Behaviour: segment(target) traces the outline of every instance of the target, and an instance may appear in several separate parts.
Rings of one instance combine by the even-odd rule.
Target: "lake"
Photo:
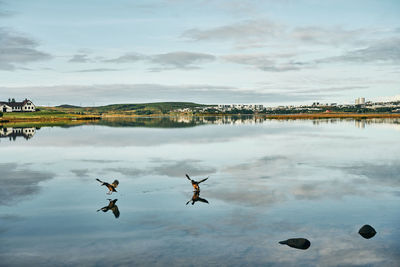
[[[2,128],[0,132],[0,177],[1,185],[0,216],[0,266],[248,266],[400,266],[400,120],[394,120],[265,120],[258,118],[153,118],[101,121],[97,123],[59,127],[26,128]],[[306,238],[312,243],[308,249],[298,249],[278,243],[291,238]],[[108,191],[95,178],[109,182],[119,180],[118,192],[108,195]],[[357,232],[365,224],[371,225],[378,233],[367,240]],[[186,174],[196,181],[209,176],[207,181],[200,184],[201,192],[196,194]]]

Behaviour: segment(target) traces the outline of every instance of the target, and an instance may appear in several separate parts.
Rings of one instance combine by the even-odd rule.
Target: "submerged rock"
[[[309,248],[311,244],[310,241],[304,238],[294,238],[283,241],[278,242],[281,244],[285,244],[289,246],[294,248],[301,249],[305,250]]]
[[[363,237],[366,239],[369,239],[375,236],[377,232],[376,231],[372,226],[368,225],[365,225],[361,227],[358,233]]]

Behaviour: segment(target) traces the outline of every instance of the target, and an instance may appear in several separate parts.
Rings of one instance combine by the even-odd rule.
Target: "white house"
[[[8,102],[0,102],[0,111],[3,112],[32,112],[36,111],[36,106],[30,100],[26,99],[25,100],[21,102],[17,102],[9,100]]]
[[[0,102],[0,112],[11,112],[13,111],[11,106],[9,106],[7,102]]]

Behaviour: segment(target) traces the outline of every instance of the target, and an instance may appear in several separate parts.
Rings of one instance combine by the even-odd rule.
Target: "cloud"
[[[0,201],[0,205],[8,205],[25,198],[38,193],[40,189],[38,183],[52,179],[55,175],[51,173],[42,171],[37,171],[24,168],[20,167],[18,164],[12,163],[0,163],[0,171],[1,175],[0,180],[2,184],[0,191],[1,197]]]
[[[275,45],[282,47],[303,43],[305,44],[337,46],[351,44],[364,44],[370,39],[380,33],[384,33],[387,29],[381,30],[373,30],[363,28],[357,29],[345,29],[341,27],[327,27],[313,26],[297,27],[291,28],[287,25],[274,22],[267,19],[256,19],[252,20],[248,20],[211,28],[207,29],[192,28],[185,31],[181,34],[181,38],[193,41],[233,41],[237,47],[242,49]]]
[[[38,43],[34,40],[30,38],[24,36],[19,33],[14,32],[7,28],[0,27],[0,70],[6,70],[11,71],[16,69],[28,63],[38,61],[52,59],[51,55],[40,51],[36,49]]]
[[[182,51],[177,51],[179,52],[174,52],[162,54],[151,56],[151,63],[157,64],[161,66],[161,68],[156,68],[152,70],[178,69],[182,69],[184,70],[191,69],[195,69],[200,68],[196,65],[203,63],[211,62],[215,60],[215,56],[209,54],[188,52]]]
[[[77,54],[73,56],[69,61],[69,62],[76,63],[86,63],[91,61],[91,59],[87,56],[89,55],[83,54]]]
[[[104,62],[111,63],[129,63],[138,61],[143,60],[147,58],[147,56],[136,53],[128,53],[126,54],[116,58],[105,60],[104,61]]]
[[[324,28],[316,26],[311,26],[307,27],[299,27],[292,30],[290,34],[295,39],[307,43],[319,44],[328,45],[333,45],[335,46],[343,44],[357,42],[361,42],[360,38],[369,32],[364,29],[350,30],[346,30],[340,27],[336,27]]]
[[[102,62],[107,63],[124,64],[128,63],[132,63],[140,61],[146,62],[150,64],[156,65],[156,67],[149,68],[149,70],[154,71],[158,71],[178,69],[185,70],[198,69],[200,64],[214,61],[217,58],[213,55],[204,53],[199,53],[183,51],[175,51],[177,52],[172,52],[161,54],[146,55],[133,52],[124,54],[124,55],[114,58],[102,60]]]
[[[354,63],[377,63],[400,64],[400,39],[396,38],[388,39],[377,42],[365,48],[350,51],[340,56],[326,58],[317,61],[317,63],[345,62]]]
[[[123,69],[109,68],[94,68],[92,69],[85,69],[74,71],[75,72],[83,72],[81,73],[88,72],[107,72],[120,71]]]
[[[276,24],[268,20],[248,20],[237,23],[212,28],[208,29],[203,29],[193,28],[186,31],[182,33],[181,37],[191,40],[195,41],[218,40],[223,41],[227,40],[240,42],[247,41],[257,42],[266,39],[275,37],[281,34],[279,33],[284,30],[284,27]]]
[[[305,64],[297,63],[294,61],[288,61],[283,63],[279,63],[273,58],[267,55],[261,54],[250,54],[252,55],[244,54],[237,55],[232,55],[222,56],[221,58],[227,61],[243,65],[248,65],[256,68],[263,71],[280,72],[295,70],[298,70]]]
[[[130,103],[133,98],[135,103],[145,102],[182,101],[213,104],[218,103],[254,103],[254,101],[261,103],[290,102],[297,101],[313,101],[322,97],[333,96],[328,91],[324,94],[316,93],[275,92],[253,89],[242,89],[234,87],[216,85],[200,84],[165,85],[161,84],[99,84],[97,85],[76,85],[25,87],[0,87],[1,92],[5,95],[12,95],[18,98],[23,98],[35,91],[35,98],[38,104],[46,104],[50,103],[55,105],[68,103],[73,104],[92,105],[95,101],[97,105],[101,104],[120,103]]]

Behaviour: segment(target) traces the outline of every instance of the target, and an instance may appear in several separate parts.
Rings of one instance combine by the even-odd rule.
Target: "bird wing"
[[[190,175],[186,174],[187,179],[191,181],[193,180],[188,176]]]
[[[116,205],[111,209],[116,219],[117,218],[120,216],[120,213],[117,205]]]
[[[199,183],[201,183],[207,180],[209,177],[206,178],[198,182]]]
[[[197,200],[201,202],[208,203],[209,203],[207,200],[199,197]]]
[[[103,207],[101,209],[97,210],[97,212],[101,210],[101,211],[106,212],[109,210],[109,207],[107,206]]]
[[[118,184],[119,186],[119,181],[118,180],[114,180],[114,182],[112,184],[113,187],[116,188],[117,188]]]

